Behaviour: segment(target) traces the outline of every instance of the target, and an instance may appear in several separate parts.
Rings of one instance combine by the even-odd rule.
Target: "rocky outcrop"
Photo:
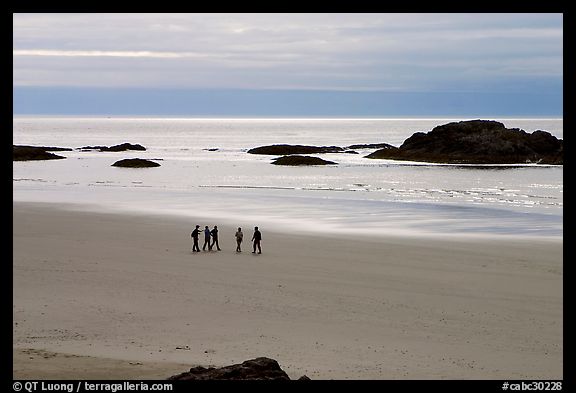
[[[316,157],[296,155],[291,155],[289,156],[283,156],[275,159],[271,164],[278,165],[296,166],[311,165],[337,165],[337,163]]]
[[[252,154],[275,155],[315,154],[330,153],[340,153],[359,154],[352,149],[378,149],[392,147],[394,146],[384,143],[376,143],[374,144],[356,144],[345,147],[333,146],[320,146],[298,145],[278,144],[258,147],[248,150],[248,153]]]
[[[255,359],[247,360],[240,364],[236,364],[219,368],[207,368],[199,366],[192,368],[188,371],[168,378],[168,380],[181,380],[185,381],[198,380],[290,380],[289,376],[282,370],[276,360],[264,357],[260,357]],[[309,380],[308,376],[302,376],[299,380]]]
[[[126,159],[120,160],[111,165],[113,166],[120,167],[134,168],[138,168],[157,167],[161,165],[157,163],[149,160],[134,158],[132,159]]]
[[[372,144],[357,144],[351,145],[346,147],[346,149],[378,149],[395,148],[395,147],[389,144],[385,143],[376,143]]]
[[[310,154],[331,153],[341,153],[345,151],[345,149],[341,147],[335,146],[318,146],[296,145],[281,144],[277,145],[273,145],[263,146],[255,148],[248,150],[249,154],[278,155]]]
[[[146,149],[143,145],[137,144],[125,143],[121,144],[108,147],[106,146],[85,146],[78,149],[81,150],[98,150],[102,152],[118,152],[130,150],[139,151],[145,151]]]
[[[65,159],[65,157],[48,152],[50,151],[73,151],[69,148],[51,147],[41,146],[13,145],[13,161],[45,160],[61,159]]]
[[[398,148],[389,148],[381,149],[367,156],[369,158],[420,161],[442,163],[481,164],[507,164],[530,163],[553,164],[561,165],[563,161],[563,142],[545,131],[536,131],[531,134],[517,128],[508,129],[500,122],[484,120],[474,120],[449,123],[436,127],[428,133],[419,132],[412,135]]]

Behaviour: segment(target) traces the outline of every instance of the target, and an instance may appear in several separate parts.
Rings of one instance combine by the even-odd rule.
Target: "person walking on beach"
[[[235,234],[237,245],[236,252],[241,252],[241,244],[243,240],[243,231],[242,233],[240,226]]]
[[[210,230],[208,226],[205,226],[204,232],[205,238],[205,239],[203,247],[203,251],[206,251],[207,244],[210,251],[212,248],[211,243],[210,245],[211,234]]]
[[[192,231],[191,236],[193,240],[193,245],[192,252],[200,252],[198,243],[199,235],[199,225],[196,225],[195,229]]]
[[[256,253],[256,248],[258,248],[258,254],[261,254],[261,247],[260,243],[262,238],[261,233],[258,229],[258,227],[255,227],[254,229],[254,233],[252,238],[253,244],[253,252],[251,253]]]
[[[212,246],[209,248],[212,249],[215,244],[216,246],[218,251],[221,251],[218,241],[218,229],[216,224],[211,232],[211,234],[213,239]]]

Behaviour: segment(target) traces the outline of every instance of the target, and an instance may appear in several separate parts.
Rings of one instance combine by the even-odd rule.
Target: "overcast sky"
[[[67,88],[79,88],[86,92],[95,88],[114,89],[139,88],[148,91],[174,89],[192,91],[200,89],[313,90],[339,92],[418,93],[471,93],[519,96],[538,92],[552,96],[561,103],[563,60],[563,14],[318,14],[13,14],[13,78],[16,107],[21,105],[16,92],[45,91],[48,86],[55,92]]]

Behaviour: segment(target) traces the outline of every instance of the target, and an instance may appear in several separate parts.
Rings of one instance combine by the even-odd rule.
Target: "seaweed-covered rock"
[[[331,153],[341,153],[345,151],[342,147],[334,146],[317,146],[297,145],[280,144],[276,145],[271,145],[258,147],[248,150],[248,154],[276,155],[310,154]]]
[[[370,158],[405,160],[444,163],[479,164],[509,164],[526,163],[563,164],[563,141],[544,131],[536,131],[531,134],[517,128],[508,129],[500,122],[485,120],[473,120],[450,123],[436,127],[428,133],[419,132],[406,139],[400,148],[384,148],[365,157]]]
[[[73,149],[67,148],[51,147],[39,146],[17,145],[13,145],[13,161],[45,160],[61,159],[65,159],[65,157],[48,152],[50,151],[70,151]]]
[[[157,167],[161,165],[153,161],[142,159],[136,158],[132,158],[134,159],[126,159],[120,160],[111,165],[113,166],[120,167],[134,168],[138,168]]]
[[[262,380],[290,380],[289,376],[282,370],[276,360],[264,357],[254,358],[256,359],[247,360],[240,364],[236,364],[219,368],[207,368],[199,366],[192,368],[187,372],[172,376],[167,379],[172,380]]]
[[[288,156],[283,156],[275,159],[271,164],[278,165],[298,166],[307,165],[333,165],[337,164],[337,163],[316,157],[296,155],[292,155]]]

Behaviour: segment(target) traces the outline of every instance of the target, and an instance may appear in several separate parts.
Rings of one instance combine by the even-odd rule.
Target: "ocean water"
[[[455,118],[419,119],[318,119],[134,118],[17,117],[13,118],[13,144],[44,145],[77,148],[89,145],[113,145],[126,142],[138,143],[146,147],[147,151],[109,152],[84,151],[58,152],[66,160],[13,162],[13,200],[20,201],[73,203],[96,209],[117,210],[202,218],[201,225],[214,225],[223,219],[248,228],[258,225],[263,228],[278,227],[298,231],[340,232],[377,235],[388,234],[402,235],[563,237],[563,166],[527,165],[466,166],[364,159],[373,149],[356,150],[360,154],[324,154],[318,156],[339,163],[333,166],[287,167],[271,165],[273,157],[245,153],[250,148],[270,144],[341,145],[387,143],[398,146],[416,131],[428,132],[437,125],[468,119]],[[563,134],[563,119],[492,119],[526,131],[545,130],[560,138]],[[116,160],[135,157],[156,160],[162,165],[156,168],[134,169],[111,167]]]

